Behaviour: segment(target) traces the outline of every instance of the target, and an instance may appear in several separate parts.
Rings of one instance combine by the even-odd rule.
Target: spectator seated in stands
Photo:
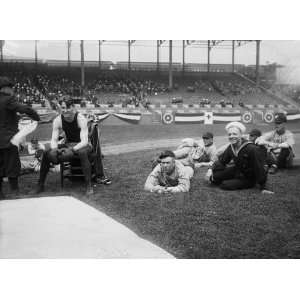
[[[188,192],[190,188],[190,180],[193,175],[193,169],[190,167],[186,167],[179,161],[175,160],[175,155],[171,150],[166,150],[160,154],[159,159],[159,164],[154,168],[150,174],[147,179],[144,187],[146,191],[158,193],[169,193]]]

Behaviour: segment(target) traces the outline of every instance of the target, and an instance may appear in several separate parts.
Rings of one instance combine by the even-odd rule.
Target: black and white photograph
[[[1,204],[1,222],[0,257],[6,258],[300,258],[300,252],[298,188],[300,164],[299,126],[300,122],[300,69],[275,49],[286,49],[286,55],[298,54],[300,41],[228,40],[75,40],[60,41],[27,40],[1,40]]]
[[[267,35],[246,31],[215,34],[199,24],[199,34],[183,26],[185,34],[175,35],[172,21],[178,27],[179,18],[164,19],[164,14],[159,14],[163,35],[156,31],[147,36],[146,31],[139,34],[110,34],[103,25],[90,34],[89,18],[95,25],[93,7],[89,7],[86,19],[77,18],[75,29],[68,31],[61,25],[64,36],[55,33],[47,34],[30,32],[30,36],[5,33],[5,26],[0,33],[0,258],[6,265],[20,261],[77,261],[95,262],[94,267],[100,262],[128,262],[147,261],[166,263],[173,269],[176,261],[193,261],[201,270],[199,263],[239,263],[286,261],[291,263],[300,257],[300,38],[273,34]],[[110,27],[121,29],[123,23],[110,11],[103,9],[99,15],[109,15]],[[127,18],[139,25],[143,17],[129,10]],[[222,26],[222,21],[211,16],[210,21]],[[55,21],[55,9],[51,8],[51,20]],[[31,28],[38,28],[39,14],[36,20]],[[62,14],[57,7],[59,24]],[[158,16],[144,16],[154,21]],[[80,35],[76,30],[81,21]]]

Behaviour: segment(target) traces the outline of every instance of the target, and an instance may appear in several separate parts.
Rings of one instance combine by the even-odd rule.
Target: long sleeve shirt
[[[250,142],[244,140],[240,148],[236,151],[234,151],[232,145],[230,145],[226,148],[224,152],[219,158],[219,162],[225,167],[232,159],[234,162],[238,173],[239,173],[246,178],[254,181],[260,185],[261,190],[265,188],[266,183],[267,179],[267,174],[264,165],[264,157],[261,151],[258,146]]]
[[[158,187],[166,187],[170,188],[170,191],[175,193],[180,192],[188,192],[190,188],[190,178],[188,174],[185,169],[184,165],[180,161],[175,161],[175,168],[171,174],[166,174],[162,169],[159,163],[152,171],[148,177],[145,184],[145,191],[154,191]]]
[[[294,136],[292,132],[288,130],[287,130],[282,134],[278,134],[275,129],[274,131],[268,132],[258,138],[257,143],[257,144],[262,145],[264,145],[275,152],[279,153],[281,148],[289,148],[293,149],[293,145],[295,144]]]
[[[16,113],[25,114],[29,117],[35,121],[39,121],[40,118],[36,111],[30,107],[26,105],[20,104],[14,96],[10,96],[2,93],[0,93],[0,149],[9,147],[11,138],[18,132],[19,115]]]

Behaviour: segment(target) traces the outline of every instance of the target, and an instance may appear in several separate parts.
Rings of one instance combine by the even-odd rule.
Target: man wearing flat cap
[[[274,193],[270,191],[267,191],[265,187],[267,179],[267,173],[264,167],[264,160],[257,146],[250,141],[246,140],[243,136],[246,130],[245,126],[239,122],[231,122],[226,126],[229,142],[229,146],[225,150],[222,155],[219,156],[218,160],[212,167],[209,178],[210,182],[220,186],[223,190],[233,190],[253,188],[258,183],[262,192],[263,193]],[[232,161],[234,161],[234,165],[227,165]]]
[[[25,114],[32,119],[36,121],[40,120],[39,116],[35,110],[28,106],[18,103],[16,98],[14,97],[13,82],[6,77],[0,77],[0,198],[5,199],[4,195],[2,191],[2,182],[4,177],[8,177],[10,187],[13,193],[17,194],[19,189],[18,184],[18,178],[20,171],[21,165],[19,156],[18,147],[12,143],[12,139],[18,132],[19,117],[17,113]]]
[[[295,142],[293,133],[285,128],[285,124],[287,121],[286,115],[283,113],[276,113],[274,117],[275,128],[273,131],[266,133],[259,138],[256,142],[259,145],[263,145],[267,147],[268,151],[268,163],[270,167],[269,172],[271,174],[277,173],[277,169],[288,168],[292,166],[294,154],[293,150],[293,146]]]

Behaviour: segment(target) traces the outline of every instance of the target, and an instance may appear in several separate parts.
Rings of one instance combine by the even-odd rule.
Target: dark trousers
[[[255,181],[251,179],[244,178],[238,171],[235,166],[231,166],[229,167],[225,167],[227,168],[213,170],[212,181],[214,184],[219,185],[221,189],[227,190],[231,190],[246,189],[251,188],[255,186]]]
[[[276,155],[271,151],[272,152],[268,152],[267,158],[267,162],[268,166],[275,165],[277,165],[278,168],[284,168],[288,167],[288,161],[292,158],[293,154],[292,149],[290,148],[281,148],[280,154]]]
[[[81,166],[87,185],[91,185],[91,168],[90,157],[92,150],[90,146],[87,146],[77,151],[76,150],[76,154],[68,155],[67,157],[62,155],[63,156],[58,156],[57,153],[57,149],[52,150],[52,149],[46,151],[43,156],[40,169],[40,176],[38,184],[42,186],[45,184],[46,178],[50,168],[50,163],[56,164],[73,160],[75,158],[79,158],[80,160]],[[59,145],[59,149],[64,148],[68,148],[68,146],[66,145]]]
[[[9,182],[11,190],[16,191],[18,190],[18,177],[20,172],[21,166],[21,164],[18,149],[15,145],[11,145],[7,148],[0,149],[0,192],[2,192],[2,185],[3,177],[8,177]]]
[[[100,178],[105,176],[104,171],[104,169],[102,159],[102,154],[100,145],[99,144],[95,151],[94,164],[95,172],[97,177],[101,177]]]

